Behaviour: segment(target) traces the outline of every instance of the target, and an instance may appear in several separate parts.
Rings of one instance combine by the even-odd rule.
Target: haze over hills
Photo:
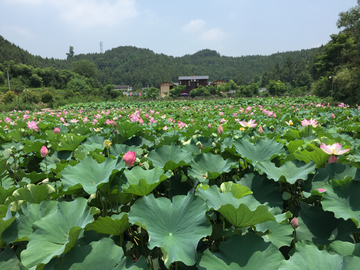
[[[76,48],[74,48],[75,56],[66,60],[62,60],[51,58],[43,58],[39,56],[35,56],[23,49],[0,36],[0,63],[12,60],[16,63],[22,63],[33,67],[63,69],[71,69],[74,62],[81,60],[87,60],[93,62],[96,66],[98,70],[98,79],[101,84],[124,84],[136,87],[156,86],[165,81],[176,82],[179,76],[190,75],[208,75],[211,81],[219,79],[227,81],[239,76],[246,82],[250,82],[256,75],[260,76],[272,66],[278,65],[282,66],[290,56],[295,63],[305,60],[306,64],[310,62],[319,48],[307,49],[299,51],[279,52],[268,56],[258,55],[236,57],[222,56],[214,50],[205,49],[191,55],[185,55],[181,57],[175,57],[162,54],[157,54],[150,50],[129,46],[123,46],[111,49],[102,54],[96,53],[76,55]]]

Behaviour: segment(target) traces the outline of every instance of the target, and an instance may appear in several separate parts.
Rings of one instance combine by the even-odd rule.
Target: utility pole
[[[333,81],[335,76],[333,75],[329,76],[329,79],[332,79],[332,83],[331,96],[333,99]]]

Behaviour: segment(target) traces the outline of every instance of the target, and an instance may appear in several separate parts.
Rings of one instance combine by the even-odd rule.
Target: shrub
[[[41,99],[43,103],[48,103],[53,101],[53,96],[51,92],[50,91],[46,91],[41,95]]]
[[[7,91],[3,97],[2,96],[2,101],[4,104],[8,104],[12,103],[15,99],[16,98],[16,94],[12,91]]]

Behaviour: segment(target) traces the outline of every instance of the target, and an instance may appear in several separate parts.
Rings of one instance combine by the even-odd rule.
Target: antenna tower
[[[100,42],[100,52],[102,55],[103,51],[103,42]]]

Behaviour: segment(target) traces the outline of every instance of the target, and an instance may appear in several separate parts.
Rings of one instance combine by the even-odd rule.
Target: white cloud
[[[138,14],[135,5],[135,0],[104,1],[88,0],[65,0],[61,1],[53,1],[54,5],[60,9],[60,18],[69,24],[79,28],[90,27],[95,25],[110,26],[116,26],[130,19],[135,18]]]
[[[187,33],[192,33],[202,31],[205,25],[206,24],[204,20],[200,19],[195,19],[197,20],[192,20],[186,25],[182,27],[182,31],[186,32]]]
[[[216,28],[212,28],[204,32],[201,36],[201,38],[202,40],[210,42],[211,41],[220,41],[225,37],[225,33],[221,28],[217,27]]]

